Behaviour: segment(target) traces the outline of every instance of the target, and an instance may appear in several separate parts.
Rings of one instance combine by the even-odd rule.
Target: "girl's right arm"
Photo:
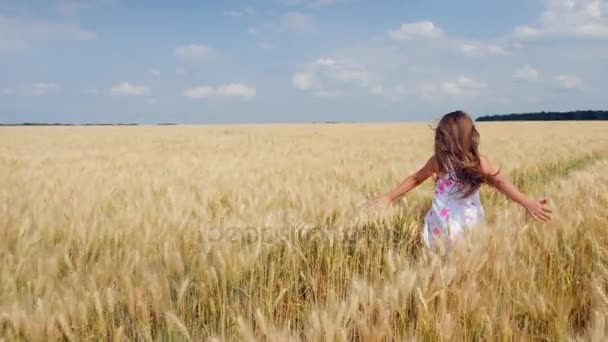
[[[382,207],[385,207],[389,205],[394,201],[408,192],[422,183],[432,175],[437,172],[437,164],[434,156],[432,156],[418,171],[410,175],[406,178],[396,187],[391,191],[374,199],[368,203],[369,206],[378,205]]]
[[[499,169],[495,168],[486,158],[481,157],[481,164],[482,172],[490,179],[490,184],[504,194],[511,200],[519,204],[527,210],[527,211],[534,219],[542,221],[550,221],[550,215],[552,211],[545,207],[547,200],[545,199],[539,201],[531,199],[517,189],[505,176],[501,174]]]

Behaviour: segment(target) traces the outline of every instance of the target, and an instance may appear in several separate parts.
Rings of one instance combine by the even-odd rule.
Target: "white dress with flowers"
[[[465,230],[484,221],[484,211],[480,201],[479,190],[476,191],[471,195],[462,199],[456,179],[453,173],[449,173],[438,177],[435,187],[434,196],[431,208],[425,216],[422,238],[425,244],[429,247],[433,246],[435,242],[441,239],[445,239],[450,244]]]

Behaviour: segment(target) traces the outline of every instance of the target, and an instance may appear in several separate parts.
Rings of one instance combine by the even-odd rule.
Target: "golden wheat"
[[[481,196],[489,219],[462,239],[462,245],[445,261],[420,246],[421,219],[430,204],[432,183],[428,181],[384,212],[366,212],[358,205],[372,195],[386,190],[423,164],[432,151],[433,131],[425,124],[382,124],[125,127],[52,127],[0,128],[0,340],[202,340],[266,339],[271,340],[472,340],[567,339],[602,340],[608,336],[608,239],[605,233],[608,219],[608,123],[481,123],[482,151],[531,196],[548,198],[555,212],[553,223],[540,225],[528,221],[520,208],[485,187]]]

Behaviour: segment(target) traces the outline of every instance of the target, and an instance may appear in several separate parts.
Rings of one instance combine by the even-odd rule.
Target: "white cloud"
[[[332,66],[336,65],[336,61],[333,59],[329,57],[321,57],[323,58],[319,58],[316,62],[317,65],[326,66]]]
[[[39,82],[41,83],[37,83],[32,86],[36,89],[43,91],[51,91],[56,90],[58,89],[58,85],[54,83],[49,83]]]
[[[385,91],[383,86],[381,85],[377,85],[369,88],[370,93],[374,95],[380,95],[384,94]]]
[[[508,49],[503,46],[494,44],[490,44],[486,46],[488,53],[491,54],[508,55],[512,53],[508,50]]]
[[[529,65],[524,65],[524,66],[515,70],[514,77],[517,79],[528,81],[537,81],[539,78],[539,72],[535,69]]]
[[[86,30],[76,25],[72,25],[56,23],[46,21],[4,17],[0,15],[0,53],[5,52],[15,52],[24,50],[34,43],[43,41],[64,40],[76,40],[84,41],[96,39],[96,33],[92,31]]]
[[[533,25],[528,25],[516,27],[513,31],[513,36],[520,39],[527,40],[555,37],[590,38],[608,38],[608,19],[604,11],[608,11],[608,3],[604,0],[544,0],[544,9],[537,23]]]
[[[231,84],[226,84],[215,87],[209,86],[200,86],[187,89],[184,91],[184,95],[188,97],[196,99],[200,98],[215,97],[237,97],[250,98],[256,96],[256,88],[240,83],[229,83]]]
[[[314,24],[311,16],[307,14],[300,12],[287,12],[280,17],[279,22],[280,27],[284,30],[296,32],[307,32],[312,31]]]
[[[539,29],[528,26],[519,26],[514,29],[513,34],[516,38],[531,38],[539,36],[540,29],[539,31]]]
[[[437,86],[434,84],[430,82],[423,82],[417,85],[417,87],[418,95],[422,98],[434,98],[437,94]]]
[[[248,86],[244,84],[238,83],[228,84],[219,86],[216,91],[219,96],[229,96],[248,97],[252,97],[256,95],[256,88]]]
[[[478,48],[476,45],[468,43],[464,43],[461,47],[463,52],[466,54],[471,55],[477,54]]]
[[[496,44],[491,43],[487,43],[472,41],[460,43],[460,49],[465,55],[472,56],[500,55],[510,55],[511,51],[504,46]]]
[[[15,88],[8,88],[3,90],[4,95],[8,95],[26,97],[35,97],[47,95],[51,93],[59,90],[59,86],[55,83],[38,82],[33,85]]]
[[[407,87],[403,85],[398,85],[394,87],[394,92],[398,95],[404,96],[409,94],[409,91]]]
[[[315,73],[311,72],[296,72],[292,77],[292,84],[295,89],[306,91],[319,88],[319,82]]]
[[[419,22],[409,23],[405,23],[401,25],[398,29],[389,31],[388,34],[391,39],[399,41],[405,41],[419,39],[433,39],[438,38],[443,36],[443,31],[432,23],[431,21],[421,21]]]
[[[213,87],[207,86],[200,86],[198,87],[190,88],[186,90],[185,90],[184,94],[189,97],[194,98],[201,98],[210,97],[215,95],[215,90]]]
[[[174,56],[183,60],[192,62],[197,61],[205,60],[212,54],[214,50],[210,47],[206,45],[202,44],[198,44],[192,43],[192,44],[176,47],[173,52]]]
[[[499,41],[483,41],[467,39],[449,35],[431,21],[418,21],[420,22],[407,23],[403,24],[397,29],[388,31],[388,37],[392,40],[400,42],[431,40],[433,43],[421,48],[434,49],[436,53],[445,53],[442,51],[456,51],[467,56],[473,56],[477,57],[495,55],[511,55],[512,53],[507,46]]]
[[[146,86],[133,84],[129,82],[122,82],[122,83],[115,85],[110,88],[110,94],[113,96],[138,96],[145,95],[150,89]]]
[[[453,81],[447,81],[442,84],[442,90],[447,94],[453,96],[476,95],[478,94],[478,92],[487,87],[484,83],[471,79],[464,76],[460,76],[457,80]]]
[[[329,88],[341,88],[345,85],[356,85],[370,89],[372,88],[371,84],[372,75],[366,68],[353,62],[348,58],[321,57],[301,70],[294,73],[291,80],[293,87],[299,90],[307,91],[316,90],[316,94],[337,94],[338,92],[334,90],[329,90]]]
[[[161,74],[160,70],[156,69],[151,69],[150,72],[152,75],[153,76],[157,78],[158,76],[159,78]]]
[[[317,69],[331,79],[343,82],[355,82],[363,84],[367,83],[370,78],[370,73],[363,67],[354,63],[348,59],[344,59],[337,61],[330,57],[325,57],[317,59],[316,63]]]
[[[565,89],[579,89],[583,87],[584,81],[579,77],[575,75],[559,75],[554,79],[558,82],[559,86]]]

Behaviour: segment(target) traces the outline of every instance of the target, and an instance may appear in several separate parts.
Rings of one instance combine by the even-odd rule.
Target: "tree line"
[[[608,120],[608,111],[598,110],[576,110],[578,111],[558,112],[547,112],[543,111],[539,112],[523,113],[517,113],[497,115],[491,115],[481,116],[476,119],[476,121],[539,121],[572,120]]]

